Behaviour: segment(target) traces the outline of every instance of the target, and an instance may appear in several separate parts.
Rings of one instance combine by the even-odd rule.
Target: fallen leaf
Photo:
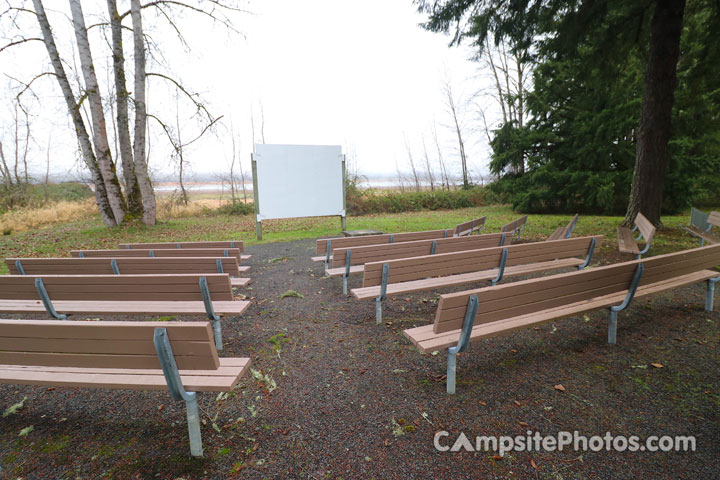
[[[513,353],[517,353],[517,350],[515,349],[511,349],[510,352]]]
[[[663,364],[659,363],[651,363],[652,366],[656,368],[663,368],[664,366]]]
[[[512,401],[517,405],[520,406],[522,406],[521,402],[520,402],[517,400]]]
[[[492,456],[492,459],[498,461],[503,459],[503,457],[497,454]]]
[[[529,424],[525,422],[521,421],[520,421],[517,423],[521,426],[525,427],[529,427]]]
[[[534,460],[532,458],[530,461],[531,466],[535,469],[538,469],[538,467]]]
[[[478,403],[483,406],[487,406],[486,402],[480,401]]]
[[[564,392],[566,391],[566,389],[562,384],[558,384],[554,386],[554,389]]]

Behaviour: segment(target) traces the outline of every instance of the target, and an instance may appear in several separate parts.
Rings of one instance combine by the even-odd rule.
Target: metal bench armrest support
[[[50,299],[47,291],[41,278],[35,278],[35,286],[38,293],[47,312],[54,318],[61,320],[67,319],[67,315],[63,314],[59,314],[55,309]]]
[[[447,394],[454,394],[456,385],[456,357],[457,353],[463,352],[467,347],[477,313],[479,304],[477,295],[471,295],[468,301],[460,337],[456,346],[448,348],[447,377]]]
[[[627,292],[624,301],[619,305],[610,307],[610,316],[608,334],[608,344],[616,344],[617,317],[619,312],[625,309],[629,306],[633,299],[644,271],[644,266],[642,263],[637,266]]]
[[[195,392],[186,392],[183,385],[167,334],[166,328],[155,328],[153,340],[168,387],[171,397],[176,400],[184,400],[186,403],[191,455],[198,457],[203,456],[197,396]]]
[[[216,348],[219,352],[223,348],[222,344],[221,317],[215,314],[210,295],[206,277],[200,277],[199,282],[199,286],[201,291],[201,295],[203,300],[208,318],[212,320],[214,336],[215,338]]]

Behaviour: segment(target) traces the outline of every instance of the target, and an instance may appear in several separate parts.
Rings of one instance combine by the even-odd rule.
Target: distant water
[[[220,182],[190,182],[185,184],[185,189],[194,192],[209,192],[224,191],[229,192],[230,188],[229,184]],[[360,188],[393,188],[399,186],[398,181],[391,179],[372,179],[360,183]],[[157,183],[154,187],[157,192],[172,192],[179,189],[179,184],[167,182]],[[252,191],[252,182],[245,184],[246,191]],[[415,185],[405,181],[404,187],[409,188]],[[428,182],[421,181],[421,186],[429,186]],[[242,186],[238,186],[239,189],[242,190]]]

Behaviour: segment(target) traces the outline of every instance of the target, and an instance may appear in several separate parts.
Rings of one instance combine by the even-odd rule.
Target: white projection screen
[[[256,219],[256,227],[258,239],[262,236],[261,224],[262,220],[319,216],[341,216],[343,229],[345,224],[344,157],[341,146],[301,145],[255,144],[255,151],[252,155],[253,184]]]

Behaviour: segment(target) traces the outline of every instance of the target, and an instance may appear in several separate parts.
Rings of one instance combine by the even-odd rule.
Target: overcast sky
[[[232,16],[241,36],[187,14],[178,20],[192,50],[185,51],[168,28],[156,28],[155,39],[161,46],[170,71],[192,89],[200,93],[214,116],[224,115],[226,128],[219,128],[216,135],[206,137],[186,153],[195,174],[224,172],[232,152],[229,130],[231,122],[240,141],[240,157],[247,165],[252,149],[251,108],[255,119],[255,142],[261,142],[261,122],[266,143],[342,145],[346,152],[357,159],[359,173],[395,175],[396,162],[404,171],[407,167],[406,139],[417,162],[422,161],[422,135],[433,163],[438,156],[431,133],[435,124],[444,156],[452,171],[459,172],[457,146],[442,92],[443,79],[450,78],[458,101],[466,101],[481,88],[477,65],[467,60],[471,52],[464,48],[449,48],[446,36],[425,31],[417,25],[423,20],[411,1],[283,0],[264,0],[247,4],[252,14]],[[53,171],[63,173],[73,168],[75,141],[59,92],[49,81],[37,87],[42,107],[37,109],[33,132],[37,142],[32,160],[34,171],[43,171],[47,141],[53,142]],[[38,41],[35,45],[0,56],[0,70],[27,80],[47,64],[47,55]],[[487,146],[479,127],[476,109],[468,104],[464,116],[466,143],[472,170],[487,171]],[[149,108],[174,122],[174,101],[169,101],[168,88],[153,78],[149,93]],[[165,140],[158,136],[151,141],[151,168],[160,174],[174,171]],[[99,70],[109,54],[100,40],[95,42],[93,54]],[[197,126],[191,122],[183,126],[184,138],[191,138]],[[63,35],[62,17],[58,15],[53,26],[58,37]],[[66,9],[65,2],[46,0],[46,7]],[[9,125],[7,108],[0,113],[4,126]],[[85,16],[93,17],[89,5]]]

